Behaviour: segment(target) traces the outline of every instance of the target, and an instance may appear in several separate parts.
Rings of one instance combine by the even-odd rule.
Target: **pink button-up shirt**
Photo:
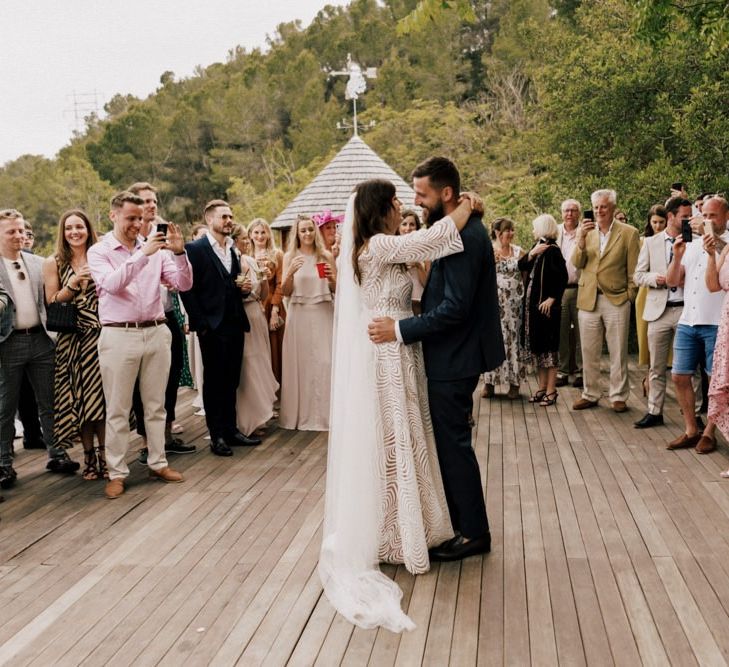
[[[137,240],[133,253],[117,239],[110,231],[88,250],[87,257],[90,270],[95,283],[99,301],[99,317],[101,324],[128,322],[141,322],[164,318],[164,310],[159,286],[163,282],[180,291],[188,291],[193,284],[192,268],[186,254],[176,255],[168,251],[159,251],[150,256],[143,255],[141,241]]]

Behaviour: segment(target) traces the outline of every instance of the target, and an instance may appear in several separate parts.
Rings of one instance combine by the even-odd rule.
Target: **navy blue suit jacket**
[[[505,360],[505,354],[500,321],[493,247],[480,218],[473,215],[461,233],[464,251],[434,261],[421,299],[422,315],[399,321],[400,334],[406,344],[422,340],[426,373],[429,380],[444,381],[466,379],[496,368]]]
[[[197,240],[186,244],[187,255],[193,269],[193,287],[188,291],[180,294],[189,318],[190,330],[199,332],[217,329],[224,320],[230,323],[239,323],[244,331],[250,331],[250,326],[243,305],[239,289],[235,284],[235,279],[240,272],[240,263],[233,249],[230,250],[232,257],[232,271],[228,273],[210,244],[209,239],[205,236]]]

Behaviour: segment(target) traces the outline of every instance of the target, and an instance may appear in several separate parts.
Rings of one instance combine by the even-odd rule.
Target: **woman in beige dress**
[[[251,222],[248,229],[253,248],[252,253],[258,264],[269,268],[268,287],[268,296],[262,302],[265,310],[268,323],[271,352],[271,364],[275,378],[280,384],[282,375],[282,348],[285,329],[286,314],[281,287],[283,276],[283,252],[275,246],[271,229],[267,221],[261,218],[257,218]]]
[[[249,436],[268,422],[273,417],[273,407],[279,386],[273,374],[270,357],[271,353],[267,322],[262,304],[268,294],[268,269],[262,269],[252,257],[242,254],[240,258],[241,274],[251,279],[251,292],[244,300],[244,308],[250,324],[250,329],[245,335],[240,381],[237,391],[236,408],[237,424],[239,431]],[[243,229],[239,236],[248,236],[247,230]]]
[[[325,431],[329,429],[330,384],[333,316],[333,295],[336,283],[336,275],[331,254],[323,249],[323,240],[311,218],[303,218],[296,221],[290,233],[289,250],[284,256],[282,290],[283,295],[290,298],[286,328],[283,340],[280,427],[287,429]]]

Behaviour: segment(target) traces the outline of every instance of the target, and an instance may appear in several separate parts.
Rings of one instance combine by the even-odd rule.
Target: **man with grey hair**
[[[65,450],[54,446],[53,431],[54,422],[53,401],[55,346],[46,328],[46,316],[42,270],[43,258],[22,252],[26,238],[24,221],[21,213],[14,209],[0,210],[0,291],[3,297],[0,301],[0,487],[9,488],[14,485],[17,475],[12,465],[12,447],[14,432],[14,417],[18,406],[19,394],[23,377],[26,372],[37,400],[43,438],[49,457],[46,468],[54,473],[73,473],[80,468],[79,463],[71,460]]]
[[[576,247],[571,261],[581,273],[577,297],[578,316],[581,341],[584,386],[582,396],[573,406],[574,411],[595,407],[601,395],[600,380],[600,362],[604,337],[607,343],[610,361],[609,399],[615,412],[627,411],[626,403],[629,393],[628,364],[628,337],[630,318],[630,304],[635,298],[637,290],[633,277],[640,249],[637,230],[632,226],[614,220],[616,205],[616,191],[603,189],[592,192],[591,199],[595,220],[583,219],[578,227]]]
[[[561,205],[562,224],[558,225],[558,234],[557,243],[561,250],[566,265],[568,276],[568,282],[562,298],[560,329],[560,347],[559,351],[560,365],[556,386],[563,386],[569,383],[569,374],[574,373],[575,377],[573,386],[578,387],[583,386],[581,353],[577,303],[577,293],[579,272],[571,261],[577,241],[577,229],[581,215],[581,203],[575,199],[566,199]]]

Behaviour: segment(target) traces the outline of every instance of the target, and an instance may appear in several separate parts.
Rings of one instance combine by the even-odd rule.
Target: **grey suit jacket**
[[[0,299],[2,299],[1,294],[6,294],[9,302],[3,309],[1,300],[0,302],[0,342],[4,341],[12,332],[15,313],[15,305],[16,300],[4,262],[0,260]],[[29,253],[24,253],[23,258],[33,290],[42,325],[46,328],[46,314],[42,270],[43,258]]]
[[[667,264],[665,250],[666,233],[663,231],[655,235],[644,239],[634,274],[634,281],[637,286],[648,288],[643,315],[643,319],[647,322],[654,321],[661,317],[665,310],[669,294],[669,290],[664,286],[659,287],[656,281],[657,275],[667,275]]]

